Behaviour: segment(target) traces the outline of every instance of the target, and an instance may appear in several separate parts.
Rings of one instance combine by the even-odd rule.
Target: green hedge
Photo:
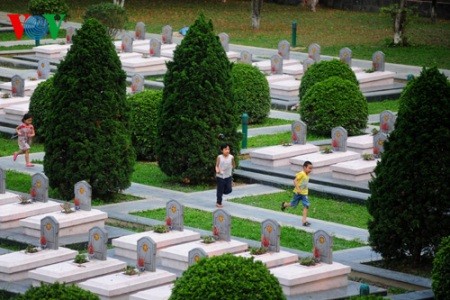
[[[96,295],[91,292],[78,287],[73,284],[69,285],[62,283],[57,282],[53,284],[45,284],[41,283],[40,287],[32,287],[26,291],[26,293],[17,297],[16,300],[41,300],[45,299],[70,300],[99,300],[100,298]]]
[[[438,251],[435,257],[433,262],[432,279],[432,287],[436,300],[445,299],[449,299],[445,297],[447,297],[450,290],[450,236],[449,236],[442,239],[442,241],[439,246]]]
[[[67,20],[69,16],[69,8],[67,4],[64,0],[30,0],[28,4],[28,9],[32,15],[55,14],[64,14],[66,15],[64,19],[65,20]]]
[[[46,81],[39,83],[32,95],[30,99],[29,112],[33,117],[33,123],[36,132],[35,141],[44,142],[45,138],[46,129],[45,128],[51,101],[52,97],[53,87],[53,77],[49,77]]]

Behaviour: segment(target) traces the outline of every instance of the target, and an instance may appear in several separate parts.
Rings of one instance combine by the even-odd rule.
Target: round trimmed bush
[[[348,65],[336,59],[329,61],[323,61],[314,64],[309,67],[302,78],[299,93],[300,100],[302,100],[306,94],[307,91],[315,84],[329,78],[333,76],[339,77],[343,79],[349,80],[354,83],[358,86],[359,84],[354,73]]]
[[[245,111],[249,116],[249,123],[260,123],[269,115],[271,104],[270,91],[268,83],[263,73],[262,73],[254,66],[247,64],[238,63],[233,65],[232,71],[233,83],[233,92],[236,104],[238,107],[238,112],[241,116]]]
[[[439,300],[442,299],[447,299],[448,293],[450,290],[450,236],[443,238],[441,242],[433,262],[432,279],[432,289],[434,293],[435,299]]]
[[[64,20],[67,20],[69,16],[69,8],[67,4],[64,0],[30,0],[28,4],[28,9],[32,15],[55,14],[65,14],[65,16]]]
[[[331,131],[333,127],[341,126],[345,128],[349,135],[355,135],[360,133],[366,126],[368,115],[368,105],[358,86],[351,81],[342,79],[338,77],[332,77],[314,85],[306,94],[301,103],[300,110],[301,119],[308,125],[308,130],[315,134],[324,135],[331,135]]]
[[[128,20],[125,9],[119,5],[112,3],[108,2],[106,3],[101,3],[90,5],[87,9],[84,16],[84,20],[91,18],[95,18],[102,24],[108,28],[108,33],[113,39],[123,28],[124,30],[125,25]]]
[[[138,160],[155,160],[156,156],[154,145],[156,137],[158,112],[162,99],[162,90],[146,90],[133,95],[128,98],[131,108],[130,125],[132,141]]]
[[[35,141],[44,142],[46,129],[45,129],[48,110],[50,106],[50,102],[52,98],[53,86],[53,77],[52,77],[38,84],[30,99],[29,112],[33,117],[33,124],[35,128],[36,132]]]
[[[27,293],[20,295],[14,299],[21,300],[36,300],[47,299],[70,300],[99,300],[100,298],[96,295],[91,292],[74,285],[75,284],[68,285],[57,282],[53,284],[45,284],[41,283],[40,287],[32,287],[25,292]]]
[[[264,300],[269,299],[275,300],[280,299],[286,299],[277,278],[271,274],[265,265],[259,261],[255,261],[251,258],[240,257],[229,254],[201,259],[199,262],[189,267],[175,283],[170,300],[176,300],[233,299],[237,300],[242,299]]]

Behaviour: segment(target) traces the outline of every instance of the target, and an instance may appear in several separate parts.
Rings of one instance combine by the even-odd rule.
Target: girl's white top
[[[226,157],[222,156],[224,155],[219,155],[219,168],[221,173],[215,175],[218,177],[223,178],[227,178],[232,176],[232,172],[233,164],[232,166],[234,156],[230,154]]]

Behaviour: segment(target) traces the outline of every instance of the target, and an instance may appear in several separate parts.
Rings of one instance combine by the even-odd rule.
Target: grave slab
[[[314,153],[298,156],[290,159],[291,169],[295,171],[299,171],[303,169],[303,164],[306,160],[312,162],[313,166],[313,174],[325,173],[326,172],[331,172],[330,166],[341,162],[355,160],[360,158],[360,154],[355,152],[350,151],[342,152],[335,152],[326,154],[318,152],[319,153]]]
[[[227,51],[226,53],[227,57],[229,60],[229,61],[233,62],[237,62],[240,57],[240,54],[237,52],[231,51]]]
[[[40,58],[49,59],[60,59],[64,57],[64,56],[70,48],[72,44],[66,44],[62,45],[56,44],[52,44],[50,45],[45,45],[34,47],[31,49],[36,52],[35,53],[36,57]]]
[[[268,268],[272,268],[290,264],[298,262],[298,255],[289,252],[283,251],[282,250],[279,252],[270,252],[260,255],[251,255],[250,252],[239,253],[235,255],[237,256],[241,256],[247,258],[249,258],[253,256],[255,261],[260,261]]]
[[[133,49],[136,47],[143,46],[147,46],[147,52],[145,53],[148,53],[149,41],[148,39],[144,40],[134,40],[133,43]],[[114,45],[117,51],[122,51],[122,41],[120,40],[118,41],[114,41]]]
[[[13,193],[7,192],[3,193],[5,194],[0,194],[0,205],[2,205],[14,203],[18,203],[20,200],[20,199],[19,195]]]
[[[394,77],[395,73],[394,72],[386,71],[377,71],[375,72],[369,73],[361,72],[355,73],[357,80],[358,80],[360,89],[362,89],[375,86],[390,85],[394,84]]]
[[[85,211],[81,210],[68,214],[61,212],[61,208],[58,203],[59,210],[55,212],[37,215],[20,220],[19,223],[23,228],[23,233],[29,236],[40,237],[40,220],[47,216],[53,216],[59,224],[59,235],[60,237],[80,234],[88,232],[92,227],[97,226],[101,228],[105,226],[105,220],[108,218],[107,213],[96,209],[92,209],[89,211]]]
[[[274,167],[282,166],[286,166],[290,164],[290,158],[319,151],[319,147],[311,144],[299,145],[300,144],[295,144],[290,146],[285,146],[279,145],[260,148],[250,152],[250,156],[252,163],[259,165],[269,166]]]
[[[157,255],[160,258],[162,266],[169,267],[178,270],[186,270],[188,267],[188,259],[189,251],[195,248],[200,248],[205,251],[208,256],[216,256],[221,255],[227,253],[237,253],[242,252],[247,250],[248,246],[247,244],[239,241],[233,240],[228,241],[217,241],[210,244],[206,244],[201,241],[196,241],[192,242],[161,249]]]
[[[135,52],[120,52],[122,53],[118,53],[118,56],[120,60],[124,60],[132,58],[142,57],[142,54]]]
[[[149,57],[147,58],[137,57],[135,58],[130,58],[121,60],[122,64],[122,69],[127,72],[130,73],[154,72],[158,71],[162,72],[167,70],[165,62],[169,60],[168,58],[160,57]]]
[[[303,65],[299,63],[295,64],[286,66],[283,66],[283,73],[293,76],[296,79],[300,79],[303,75],[304,73],[303,69]]]
[[[350,151],[356,152],[362,154],[369,154],[373,153],[373,136],[369,134],[366,135],[354,136],[347,138],[347,149]]]
[[[269,60],[262,60],[264,61],[255,62],[251,64],[256,67],[261,71],[267,74],[270,74],[271,72],[271,61]],[[298,60],[290,59],[283,59],[283,69],[288,66],[296,64],[300,63],[299,62]]]
[[[47,79],[38,79],[34,80],[26,79],[24,81],[24,96],[26,97],[30,97],[38,85],[40,83],[46,80]],[[5,82],[0,84],[0,90],[7,93],[11,93],[12,91],[12,87],[11,82]],[[17,98],[22,98],[20,97],[14,97]],[[37,75],[36,73],[36,77],[37,79]]]
[[[107,275],[90,279],[84,282],[78,283],[78,286],[82,288],[90,291],[100,296],[101,299],[118,300],[129,299],[129,294],[161,285],[173,282],[176,278],[175,274],[168,272],[164,270],[156,269],[155,273],[147,271],[133,275],[126,275],[121,272]]]
[[[279,280],[284,294],[289,296],[327,290],[335,288],[344,287],[348,285],[348,275],[352,269],[348,266],[347,266],[334,262],[331,264],[320,263],[314,266],[303,266],[299,264],[294,264],[270,269],[270,272]]]
[[[155,300],[168,300],[170,297],[172,292],[173,284],[167,284],[169,285],[164,285],[150,289],[139,292],[135,294],[130,295],[130,300],[146,300],[150,299]]]
[[[172,246],[183,243],[191,242],[200,239],[200,234],[196,232],[186,229],[182,231],[172,230],[166,233],[155,233],[154,231],[150,231],[128,235],[117,238],[112,240],[112,244],[115,248],[115,255],[132,259],[136,259],[137,255],[137,251],[136,249],[138,240],[143,237],[150,237],[156,244],[157,250],[167,247]]]
[[[270,93],[274,95],[287,96],[298,96],[299,94],[299,89],[301,82],[298,80],[288,80],[284,81],[276,82],[269,84],[270,89]]]
[[[62,282],[71,283],[80,282],[90,278],[118,272],[122,270],[126,267],[126,263],[117,259],[112,258],[108,258],[105,260],[99,260],[95,259],[82,264],[75,263],[72,261],[67,261],[38,268],[28,272],[28,278],[32,279],[32,286],[39,286],[41,282],[52,284],[56,282]]]
[[[4,98],[2,97],[0,100],[0,109],[2,109],[6,108],[20,104],[28,104],[30,100],[30,98],[29,96],[25,96],[23,97],[16,97]],[[8,94],[10,95],[10,93],[6,92]],[[2,93],[3,96],[5,93]]]
[[[283,74],[273,74],[271,75],[267,75],[266,78],[269,84],[271,83],[283,81],[290,80],[294,80],[294,77],[289,75]]]
[[[60,210],[60,204],[54,201],[40,202],[34,202],[30,204],[21,204],[17,201],[16,203],[6,204],[1,206],[0,213],[0,229],[5,229],[19,227],[20,225],[20,220],[30,217],[43,214],[55,212]],[[40,217],[37,224],[38,233],[35,237],[40,237]]]
[[[6,99],[7,100],[11,100],[10,105],[7,105],[9,106],[3,108],[3,112],[5,113],[5,118],[12,121],[21,122],[21,120],[25,113],[27,113],[29,109],[30,97],[18,97],[14,98]],[[1,104],[4,101],[0,101]]]
[[[330,168],[332,171],[332,177],[335,178],[353,181],[370,180],[372,176],[371,176],[379,160],[369,160],[359,159],[357,160],[349,161],[336,164],[331,166]]]
[[[28,277],[28,271],[41,267],[73,259],[78,252],[64,247],[59,247],[57,250],[49,249],[39,251],[35,253],[25,253],[25,251],[21,251],[5,254],[0,256],[0,281],[12,282],[27,279]]]

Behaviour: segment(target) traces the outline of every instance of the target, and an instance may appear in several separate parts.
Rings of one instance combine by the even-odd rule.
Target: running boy
[[[307,216],[310,203],[308,199],[308,189],[309,175],[313,168],[311,161],[305,161],[303,165],[303,170],[297,173],[294,182],[294,191],[293,189],[294,194],[293,198],[290,203],[282,202],[281,206],[281,210],[284,211],[288,207],[297,207],[297,206],[301,200],[303,207],[302,222],[303,226],[308,226],[312,225],[307,221]]]
[[[216,161],[215,168],[217,184],[217,191],[216,195],[217,195],[216,207],[220,208],[223,207],[222,202],[222,198],[223,194],[228,194],[232,192],[232,170],[235,166],[234,156],[230,154],[230,145],[225,143],[220,146],[220,151],[221,149],[222,154],[217,156]]]

